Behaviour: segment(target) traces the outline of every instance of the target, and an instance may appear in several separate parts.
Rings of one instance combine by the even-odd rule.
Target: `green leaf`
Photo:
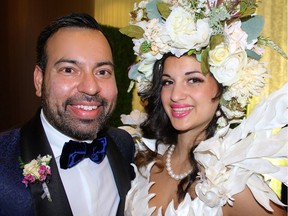
[[[224,40],[224,35],[220,34],[216,34],[216,35],[211,36],[210,41],[210,50],[213,50],[217,45],[221,44]]]
[[[261,56],[254,52],[255,51],[250,50],[246,50],[247,56],[251,58],[256,60],[260,60]]]
[[[248,37],[247,42],[250,43],[254,40],[258,38],[259,37],[264,25],[264,18],[261,16],[255,16],[251,18],[242,22],[241,27],[248,35]]]
[[[151,2],[147,3],[146,7],[147,15],[147,16],[150,20],[155,18],[157,19],[161,19],[161,15],[158,10],[157,7],[157,1],[159,0],[152,0]]]
[[[195,49],[190,49],[187,54],[189,56],[191,56],[193,53],[194,55]]]
[[[263,45],[269,47],[270,47],[276,51],[283,57],[287,60],[288,60],[288,56],[287,55],[276,43],[271,40],[267,38],[265,38],[262,36],[261,35],[258,39],[258,43],[259,45]]]
[[[206,49],[202,51],[201,56],[201,69],[203,74],[206,75],[209,71],[209,67],[208,58],[209,54],[207,53],[209,53],[209,49],[207,47]]]
[[[247,2],[242,2],[240,5],[240,11],[241,15],[240,18],[242,18],[250,16],[254,14],[255,14],[256,10],[256,6],[254,5],[248,5]]]
[[[130,25],[125,27],[124,27],[119,30],[122,34],[129,36],[129,37],[139,39],[143,37],[144,31],[141,27],[134,25]]]
[[[171,12],[170,8],[171,6],[172,5],[162,2],[157,2],[157,7],[159,11],[163,18],[167,19]]]
[[[150,43],[146,41],[144,41],[140,46],[139,51],[140,49],[140,53],[145,53],[149,52],[151,47],[151,43]]]

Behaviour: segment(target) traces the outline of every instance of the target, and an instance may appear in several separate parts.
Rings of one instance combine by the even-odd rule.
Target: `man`
[[[0,215],[84,215],[123,215],[126,194],[130,187],[130,180],[134,177],[129,165],[133,161],[134,147],[132,138],[125,132],[119,129],[105,127],[105,123],[115,107],[117,96],[117,88],[114,73],[114,68],[111,48],[99,25],[91,16],[84,14],[72,14],[60,18],[53,22],[42,31],[38,39],[37,48],[37,64],[34,71],[34,83],[37,96],[41,97],[42,107],[33,119],[21,128],[2,133],[0,137],[0,188],[1,192],[0,201]],[[43,173],[43,165],[34,172],[31,168],[32,160],[39,156],[47,159],[51,156]],[[23,167],[21,170],[18,159],[19,157],[25,165],[25,177],[23,181]],[[32,179],[36,176],[42,176],[37,180]],[[81,146],[81,150],[71,151]]]

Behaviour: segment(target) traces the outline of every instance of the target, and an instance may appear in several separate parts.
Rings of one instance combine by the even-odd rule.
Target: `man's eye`
[[[72,68],[65,68],[62,70],[66,73],[71,73],[73,71]]]
[[[101,76],[103,78],[109,78],[110,77],[112,73],[110,71],[106,70],[100,70],[97,72],[98,76]]]

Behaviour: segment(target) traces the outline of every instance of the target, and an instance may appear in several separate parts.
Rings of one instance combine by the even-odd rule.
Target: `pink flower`
[[[34,183],[36,179],[35,176],[31,175],[32,174],[28,174],[24,176],[24,179],[30,183]]]
[[[46,172],[46,166],[45,165],[41,165],[39,168],[38,172],[40,175],[44,175]]]

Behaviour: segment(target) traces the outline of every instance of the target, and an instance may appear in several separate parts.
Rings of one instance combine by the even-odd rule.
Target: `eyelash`
[[[203,79],[196,77],[188,79],[188,83],[193,83],[191,84],[196,83],[203,83],[204,81]],[[165,86],[170,85],[174,83],[172,80],[162,80],[161,82],[162,86]]]
[[[188,82],[193,81],[192,83],[200,83],[204,82],[204,80],[200,78],[196,77],[192,78],[187,81],[190,81]]]

